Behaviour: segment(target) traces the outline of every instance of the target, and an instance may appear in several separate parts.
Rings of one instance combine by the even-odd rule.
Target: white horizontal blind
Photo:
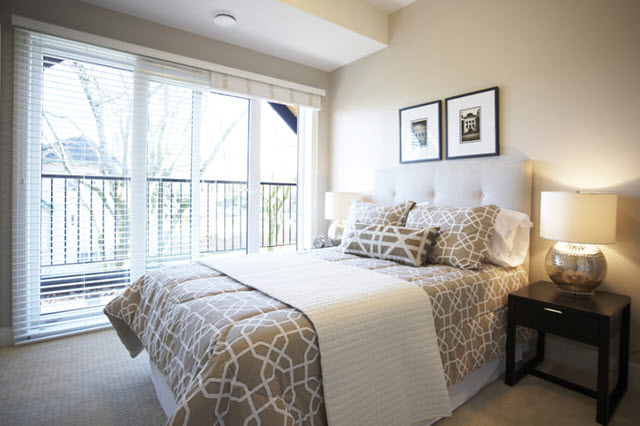
[[[13,204],[13,317],[14,339],[20,341],[28,337],[32,329],[37,327],[39,321],[40,285],[40,214],[39,209],[40,197],[40,182],[41,152],[39,143],[42,130],[42,108],[43,58],[41,49],[36,43],[31,44],[27,34],[16,32],[15,37],[14,113]]]
[[[95,45],[149,58],[156,58],[174,64],[181,64],[197,70],[206,70],[211,73],[211,89],[223,93],[257,98],[287,104],[296,105],[316,110],[320,109],[321,97],[325,95],[325,91],[317,88],[222,65],[170,53],[138,45],[115,40],[42,22],[22,17],[14,14],[11,19],[15,26],[52,35]]]
[[[130,281],[130,214],[129,210],[131,167],[130,157],[134,58],[129,55],[18,30],[15,34],[15,76],[14,121],[17,131],[15,135],[15,193],[18,198],[14,206],[14,338],[18,341],[103,325],[104,319],[101,310],[105,302]]]
[[[180,188],[169,208],[178,207],[182,213],[168,211],[163,217],[170,222],[163,242],[171,242],[173,259],[180,253],[188,261],[192,250],[192,190],[191,149],[193,133],[193,111],[195,95],[209,89],[209,72],[27,31],[15,29],[14,147],[14,337],[17,342],[104,326],[107,318],[102,314],[103,305],[145,270],[167,260],[158,250],[157,235],[150,235],[151,213],[157,211],[151,187],[165,180],[180,179]]]

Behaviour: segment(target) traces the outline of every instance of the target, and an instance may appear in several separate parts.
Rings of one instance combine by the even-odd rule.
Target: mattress
[[[104,309],[133,357],[146,348],[152,362],[164,376],[179,406],[169,420],[169,424],[238,424],[255,422],[285,424],[326,424],[317,338],[313,326],[301,312],[233,280],[202,264],[193,264],[162,269],[146,274]],[[467,271],[440,265],[417,268],[400,265],[394,262],[359,257],[331,249],[306,251],[302,254],[395,276],[413,282],[425,290],[431,298],[434,319],[447,385],[452,386],[480,367],[505,352],[506,294],[528,284],[524,268],[504,269],[487,264],[482,271]],[[526,329],[520,329],[518,338],[521,342],[531,337]]]

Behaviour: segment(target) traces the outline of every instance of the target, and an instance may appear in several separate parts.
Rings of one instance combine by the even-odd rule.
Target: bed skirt
[[[458,383],[452,386],[449,390],[451,409],[454,410],[465,403],[479,392],[490,383],[499,378],[505,372],[505,354],[488,362],[480,368],[474,371]],[[151,378],[160,404],[167,418],[170,418],[179,406],[164,376],[150,359],[149,363]],[[518,362],[523,358],[523,354],[529,350],[529,344],[526,342],[519,345],[516,349],[516,361]],[[421,424],[420,426],[429,426],[439,420],[439,418]]]

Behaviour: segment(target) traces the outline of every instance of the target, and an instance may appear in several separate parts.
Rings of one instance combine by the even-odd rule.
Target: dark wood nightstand
[[[596,421],[606,426],[627,389],[628,377],[630,314],[631,297],[606,292],[598,291],[590,298],[578,297],[557,293],[555,283],[540,281],[508,295],[508,310],[505,384],[513,386],[527,374],[533,375],[597,399],[597,410]],[[598,359],[597,390],[593,390],[535,369],[544,360],[545,332],[592,345],[598,347]],[[517,369],[515,364],[516,326],[523,326],[536,329],[538,333],[536,356]],[[609,394],[609,377],[610,341],[620,332],[618,378],[615,388]]]

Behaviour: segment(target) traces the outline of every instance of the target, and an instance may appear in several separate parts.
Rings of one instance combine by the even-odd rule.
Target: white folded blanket
[[[425,291],[416,285],[388,275],[291,253],[282,254],[278,253],[230,257],[212,257],[204,259],[202,263],[303,312],[313,324],[318,336],[325,404],[329,426],[356,425],[409,425],[436,417],[449,416],[451,412],[442,364],[439,352],[429,296]]]

